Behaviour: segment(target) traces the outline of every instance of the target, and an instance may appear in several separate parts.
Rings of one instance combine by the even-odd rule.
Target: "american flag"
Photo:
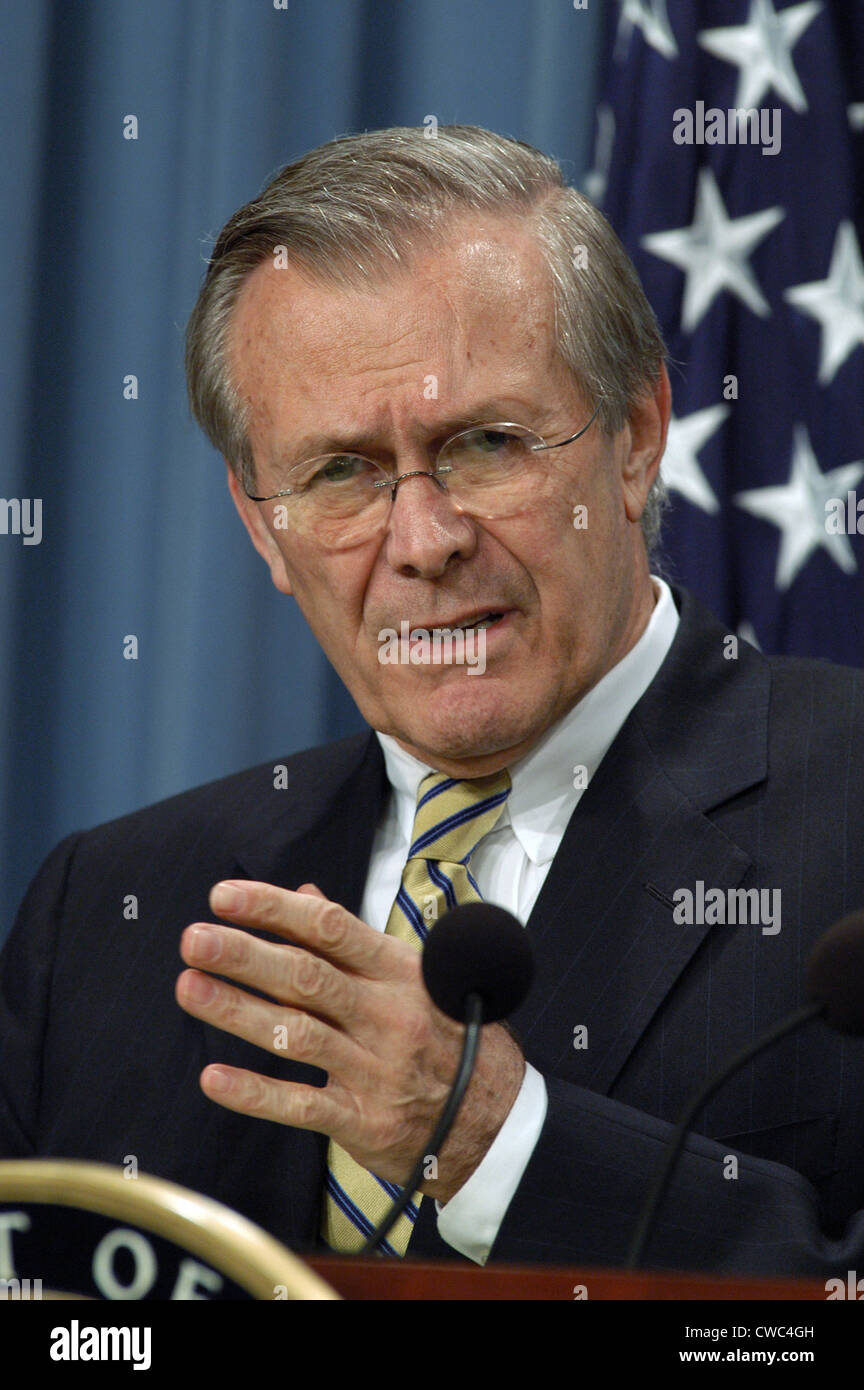
[[[633,257],[672,357],[673,420],[663,466],[672,502],[665,526],[665,574],[693,590],[725,623],[769,652],[813,656],[864,667],[864,48],[864,0],[623,0],[609,7],[608,55],[598,119],[595,162],[584,188],[602,207]]]

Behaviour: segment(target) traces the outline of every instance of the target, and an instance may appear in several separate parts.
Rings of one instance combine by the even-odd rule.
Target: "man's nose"
[[[440,481],[431,475],[431,465],[421,471],[417,466],[407,465],[398,480],[384,543],[387,561],[393,569],[409,576],[433,578],[444,573],[455,558],[466,559],[474,552],[477,542],[476,526],[471,519],[459,511],[446,491],[446,474]]]

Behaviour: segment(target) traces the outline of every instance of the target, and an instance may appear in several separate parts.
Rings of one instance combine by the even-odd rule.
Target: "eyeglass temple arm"
[[[602,401],[597,406],[587,423],[577,432],[564,440],[550,444],[544,443],[530,446],[532,452],[538,452],[565,446],[573,442],[583,435],[589,428],[599,413]]]

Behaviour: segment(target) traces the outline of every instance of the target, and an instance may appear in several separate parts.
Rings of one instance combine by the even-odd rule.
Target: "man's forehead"
[[[233,322],[232,348],[239,367],[254,349],[298,349],[298,356],[321,356],[317,371],[339,366],[340,349],[351,346],[360,357],[366,344],[371,352],[392,343],[396,360],[400,340],[407,351],[422,349],[424,337],[437,353],[447,346],[472,353],[496,344],[524,352],[554,325],[551,278],[537,246],[520,224],[493,224],[489,226],[465,225],[442,245],[418,250],[403,264],[365,283],[350,279],[343,284],[321,279],[306,267],[267,259],[248,276],[239,297]]]
[[[255,269],[244,289],[235,322],[233,378],[248,409],[248,426],[253,447],[271,458],[351,447],[361,451],[365,442],[411,421],[416,428],[437,435],[452,421],[491,418],[481,403],[494,397],[514,400],[513,409],[497,416],[536,424],[555,387],[566,389],[565,370],[553,347],[554,313],[550,276],[537,247],[521,227],[468,227],[442,247],[417,254],[398,272],[361,287],[326,284],[294,265],[280,271],[268,261]]]

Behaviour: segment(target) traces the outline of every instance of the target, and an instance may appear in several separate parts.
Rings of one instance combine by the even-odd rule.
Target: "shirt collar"
[[[553,858],[567,824],[581,796],[626,719],[659,670],[674,639],[680,617],[666,581],[652,575],[656,601],[649,622],[635,645],[577,704],[554,725],[527,754],[510,767],[512,790],[493,834],[508,823],[529,860],[540,866]],[[405,751],[391,736],[376,732],[385,758],[387,775],[396,797],[395,809],[401,838],[410,844],[419,784],[432,768]]]

